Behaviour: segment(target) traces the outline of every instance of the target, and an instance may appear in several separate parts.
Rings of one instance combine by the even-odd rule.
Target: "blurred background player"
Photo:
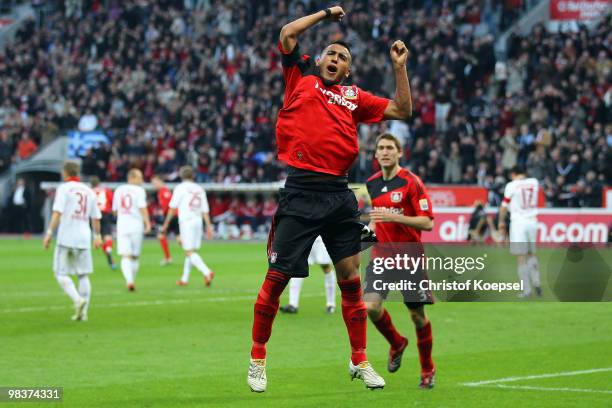
[[[372,209],[370,217],[380,245],[386,243],[416,243],[412,245],[407,244],[403,249],[419,251],[414,256],[422,256],[421,231],[429,231],[433,229],[433,212],[430,199],[421,180],[411,172],[400,167],[399,163],[402,156],[401,142],[392,134],[381,134],[377,140],[375,155],[382,169],[368,180],[366,185],[372,201]],[[424,389],[433,388],[435,379],[435,367],[431,355],[433,343],[431,324],[424,310],[424,305],[433,303],[432,293],[411,291],[404,295],[404,303],[408,309],[416,330],[418,352],[421,366],[421,376],[419,386]],[[377,292],[372,285],[366,285],[364,297],[369,316],[380,333],[386,338],[390,345],[388,364],[388,372],[395,372],[400,368],[402,355],[408,344],[408,340],[397,331],[388,312],[383,306],[383,299],[387,293]],[[410,295],[418,295],[413,300]]]
[[[331,314],[335,312],[336,306],[336,277],[332,265],[332,261],[320,235],[314,242],[308,258],[308,266],[320,265],[324,274],[326,301],[326,312]],[[289,301],[288,305],[280,307],[280,311],[284,313],[293,314],[298,312],[300,294],[305,278],[291,278],[289,285]]]
[[[354,85],[345,84],[351,73],[352,55],[348,44],[336,41],[327,45],[316,60],[301,52],[297,37],[321,21],[341,21],[346,14],[341,7],[335,6],[297,19],[283,26],[280,33],[278,48],[282,55],[281,59],[284,82],[284,100],[276,121],[276,137],[279,159],[286,163],[288,176],[284,188],[279,191],[280,196],[268,242],[268,269],[254,306],[253,340],[247,378],[250,389],[255,392],[264,392],[267,386],[266,365],[266,345],[271,335],[273,322],[279,307],[279,298],[291,278],[308,276],[308,254],[317,236],[321,235],[334,265],[342,298],[342,313],[351,346],[351,354],[348,366],[351,379],[362,379],[367,389],[376,389],[385,387],[385,381],[373,368],[366,355],[367,333],[366,307],[363,302],[359,269],[362,226],[359,222],[360,213],[354,193],[348,187],[348,171],[359,155],[358,123],[375,123],[390,119],[406,119],[412,115],[412,102],[406,64],[409,52],[404,43],[398,40],[391,45],[390,54],[396,87],[394,100],[376,96]]]
[[[141,171],[137,169],[132,169],[128,172],[127,183],[118,187],[115,192],[113,202],[113,210],[117,218],[117,244],[118,252],[121,257],[121,270],[124,276],[129,291],[135,291],[135,281],[139,268],[139,259],[142,246],[143,236],[151,230],[151,226],[147,208],[146,193],[142,186],[143,182],[143,176]]]
[[[214,277],[214,272],[210,270],[196,251],[200,249],[203,230],[203,220],[206,226],[206,233],[208,241],[213,239],[213,228],[209,214],[209,207],[206,194],[202,187],[194,182],[193,168],[188,165],[180,168],[181,183],[174,189],[167,214],[161,234],[166,237],[170,222],[178,211],[179,227],[182,247],[185,253],[183,275],[176,285],[185,286],[188,282],[192,266],[196,267],[204,276],[205,285],[209,287]]]
[[[91,245],[92,235],[90,225],[90,218],[92,223],[94,234],[93,241],[95,249],[101,246],[100,225],[101,214],[96,202],[96,196],[92,190],[80,181],[78,164],[74,162],[65,162],[63,169],[63,177],[65,182],[57,188],[50,223],[43,241],[44,248],[48,249],[54,231],[59,225],[53,263],[53,271],[60,286],[74,303],[75,313],[71,319],[84,321],[88,319],[88,310],[91,293],[91,284],[88,275],[94,272],[91,252]],[[71,276],[77,275],[78,283],[78,291]]]
[[[518,274],[523,286],[521,297],[531,296],[533,284],[537,295],[541,297],[541,290],[540,277],[537,258],[535,254],[536,250],[537,226],[537,206],[539,190],[538,179],[526,176],[524,168],[520,166],[514,166],[510,172],[512,181],[507,184],[504,191],[504,197],[500,209],[498,225],[498,229],[505,234],[507,230],[505,219],[509,209],[510,213],[510,230],[509,237],[511,253],[518,256]]]
[[[90,184],[93,190],[96,195],[98,208],[100,209],[102,217],[101,220],[101,232],[103,240],[102,248],[106,256],[109,265],[113,270],[117,268],[112,256],[112,248],[113,244],[112,237],[112,232],[113,216],[112,212],[113,194],[112,190],[100,185],[100,179],[96,176],[92,176],[90,179]]]
[[[487,215],[485,210],[484,205],[481,201],[477,200],[474,204],[474,210],[471,215],[469,223],[467,240],[474,243],[480,243],[484,242],[489,225],[487,221]]]
[[[157,193],[156,196],[158,205],[162,213],[158,216],[156,221],[159,226],[159,229],[157,237],[159,241],[165,258],[159,263],[163,266],[171,264],[172,260],[168,243],[167,236],[161,233],[162,226],[167,215],[172,194],[171,190],[166,186],[161,175],[155,174],[151,180],[154,189]],[[169,225],[169,231],[174,233],[179,241],[178,222],[174,217]]]

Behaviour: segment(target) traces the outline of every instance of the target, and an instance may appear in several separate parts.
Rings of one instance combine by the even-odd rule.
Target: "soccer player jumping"
[[[396,248],[418,257],[423,256],[423,249],[420,242],[422,230],[431,230],[433,226],[433,215],[431,202],[421,180],[411,172],[402,168],[399,164],[402,153],[401,145],[398,139],[390,134],[382,134],[377,139],[375,156],[382,170],[370,177],[366,184],[372,203],[372,211],[370,216],[380,244],[373,251],[390,251],[394,255],[395,243],[406,243]],[[416,329],[417,343],[421,368],[421,377],[419,386],[424,389],[434,388],[435,368],[431,355],[433,340],[430,322],[425,313],[424,305],[434,303],[430,291],[404,291],[404,300]],[[378,330],[390,344],[388,371],[393,373],[400,368],[402,355],[408,344],[408,340],[397,331],[388,312],[382,305],[388,291],[377,290],[370,283],[370,268],[367,269],[365,301],[369,316]],[[414,275],[416,279],[423,279],[426,275],[426,271],[420,270]],[[399,278],[407,277],[405,272],[400,272]]]
[[[352,57],[349,46],[343,42],[334,42],[326,46],[316,61],[300,52],[298,37],[304,31],[322,21],[340,21],[346,15],[342,7],[336,6],[298,19],[284,26],[281,31],[278,46],[281,53],[285,90],[283,106],[278,115],[276,133],[279,159],[288,164],[288,176],[284,188],[279,191],[279,205],[273,220],[268,243],[268,270],[254,307],[251,357],[247,380],[252,391],[261,392],[266,391],[266,347],[279,306],[279,298],[291,277],[308,277],[307,258],[316,236],[321,235],[334,264],[342,300],[342,313],[349,337],[351,349],[348,373],[354,378],[362,379],[368,389],[383,388],[386,382],[373,369],[365,356],[367,315],[363,300],[359,272],[359,257],[362,224],[357,223],[360,215],[355,195],[348,187],[347,173],[358,154],[357,124],[362,123],[375,123],[387,119],[405,119],[412,115],[412,104],[406,64],[409,53],[403,41],[394,41],[390,51],[396,82],[395,100],[377,97],[353,85],[343,86],[351,71]]]

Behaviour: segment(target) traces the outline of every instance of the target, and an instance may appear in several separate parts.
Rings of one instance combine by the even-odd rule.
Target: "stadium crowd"
[[[274,181],[285,178],[284,166],[275,159],[274,122],[282,102],[283,85],[277,41],[280,26],[291,18],[317,10],[328,3],[313,1],[128,0],[96,1],[60,2],[39,21],[24,24],[13,43],[0,52],[0,172],[16,161],[25,159],[59,132],[71,129],[102,129],[113,143],[89,150],[83,157],[83,173],[109,181],[122,181],[131,167],[141,168],[147,180],[156,172],[173,182],[181,165],[194,164],[198,180],[226,183]],[[359,127],[361,153],[349,177],[361,183],[378,167],[373,161],[374,138],[385,130],[399,137],[405,144],[405,163],[427,183],[454,183],[477,184],[490,188],[490,204],[498,204],[508,170],[517,163],[525,165],[543,184],[549,206],[600,206],[602,185],[610,185],[612,132],[610,113],[611,98],[610,19],[603,20],[594,32],[549,34],[539,25],[526,37],[511,36],[507,61],[496,60],[493,36],[515,19],[524,1],[375,1],[349,0],[342,3],[348,15],[341,25],[329,24],[306,34],[301,49],[315,55],[328,40],[342,38],[351,44],[354,62],[351,80],[370,92],[389,97],[395,92],[387,49],[394,38],[406,39],[411,54],[409,65],[415,113],[410,121]]]

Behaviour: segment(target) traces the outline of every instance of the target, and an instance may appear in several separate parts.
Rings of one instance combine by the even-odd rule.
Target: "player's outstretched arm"
[[[341,6],[335,6],[310,15],[302,17],[289,23],[282,27],[279,39],[283,49],[285,52],[290,53],[294,48],[297,42],[297,37],[306,30],[323,20],[328,18],[333,21],[339,21],[346,15]]]
[[[410,52],[402,41],[398,40],[393,43],[390,51],[396,83],[396,92],[395,97],[388,105],[384,113],[384,119],[399,119],[404,120],[409,118],[412,114],[412,101],[409,81],[406,64]]]
[[[51,219],[43,241],[43,245],[44,249],[48,249],[49,246],[52,238],[52,236],[59,223],[60,217],[61,217],[61,213],[57,211],[53,211]]]

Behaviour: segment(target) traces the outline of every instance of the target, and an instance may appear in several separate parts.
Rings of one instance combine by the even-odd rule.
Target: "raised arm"
[[[390,51],[396,84],[396,90],[395,97],[388,105],[384,113],[384,119],[399,119],[404,120],[409,118],[412,114],[412,101],[409,81],[406,64],[409,53],[408,49],[402,41],[398,40],[393,43]]]
[[[290,53],[294,48],[297,42],[297,37],[306,30],[327,18],[333,21],[339,21],[343,18],[345,14],[341,6],[335,6],[327,9],[322,10],[310,15],[302,17],[289,23],[282,27],[280,34],[279,40],[285,52]]]

